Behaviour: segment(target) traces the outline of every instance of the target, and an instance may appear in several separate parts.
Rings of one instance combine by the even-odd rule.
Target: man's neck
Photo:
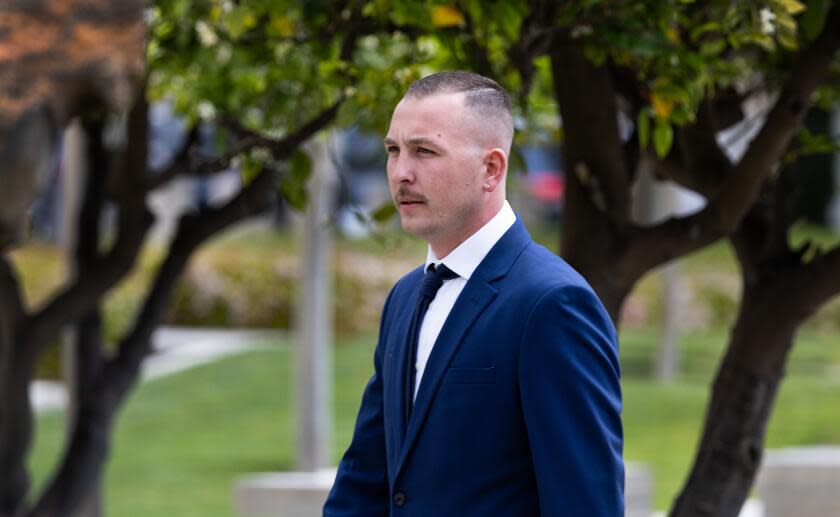
[[[516,216],[509,204],[505,202],[499,212],[493,218],[453,249],[444,257],[439,257],[433,248],[429,246],[426,263],[444,262],[448,267],[467,280],[483,258],[503,235],[516,222]]]
[[[488,206],[477,223],[471,226],[469,230],[453,238],[445,240],[427,241],[437,259],[442,260],[447,256],[455,249],[471,237],[482,228],[486,226],[494,217],[496,217],[505,205],[506,200],[503,198],[492,206]]]

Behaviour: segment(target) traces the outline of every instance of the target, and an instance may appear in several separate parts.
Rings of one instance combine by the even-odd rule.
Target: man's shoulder
[[[421,265],[402,276],[393,286],[391,292],[391,298],[399,298],[408,294],[416,290],[417,286],[422,280],[424,273],[424,265]]]
[[[516,262],[509,275],[510,301],[528,314],[537,314],[538,307],[542,309],[538,314],[549,315],[547,321],[575,321],[565,317],[557,319],[558,311],[583,317],[594,327],[603,328],[603,335],[610,336],[609,341],[615,343],[615,331],[609,316],[600,299],[585,278],[563,259],[540,245],[532,243],[522,254]]]
[[[395,288],[401,286],[408,284],[412,284],[420,281],[424,274],[425,265],[423,264],[410,271],[401,277],[395,284]]]
[[[517,259],[510,272],[511,279],[524,287],[528,286],[543,289],[548,289],[554,286],[566,285],[572,287],[580,287],[588,290],[592,289],[584,277],[563,259],[541,245],[532,242]]]

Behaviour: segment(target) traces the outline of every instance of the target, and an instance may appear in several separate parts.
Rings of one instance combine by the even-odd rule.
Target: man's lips
[[[397,205],[401,207],[407,207],[420,205],[425,203],[425,200],[423,198],[415,197],[397,197]]]

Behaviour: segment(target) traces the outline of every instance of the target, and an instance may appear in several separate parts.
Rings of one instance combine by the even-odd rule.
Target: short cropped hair
[[[424,77],[413,82],[406,91],[406,96],[423,97],[439,93],[447,93],[464,92],[467,105],[471,107],[488,108],[503,111],[511,114],[512,106],[509,94],[496,81],[472,72],[464,71],[444,71]]]
[[[465,105],[476,111],[480,118],[494,118],[501,122],[508,133],[507,140],[513,139],[513,127],[512,104],[508,92],[494,80],[472,72],[464,71],[444,71],[424,77],[413,82],[406,91],[405,97],[421,98],[442,93],[464,93]]]

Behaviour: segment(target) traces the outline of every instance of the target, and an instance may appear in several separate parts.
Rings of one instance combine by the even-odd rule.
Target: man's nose
[[[402,183],[402,182],[413,183],[414,179],[414,170],[410,160],[406,158],[394,158],[392,164],[392,178],[395,182]]]

